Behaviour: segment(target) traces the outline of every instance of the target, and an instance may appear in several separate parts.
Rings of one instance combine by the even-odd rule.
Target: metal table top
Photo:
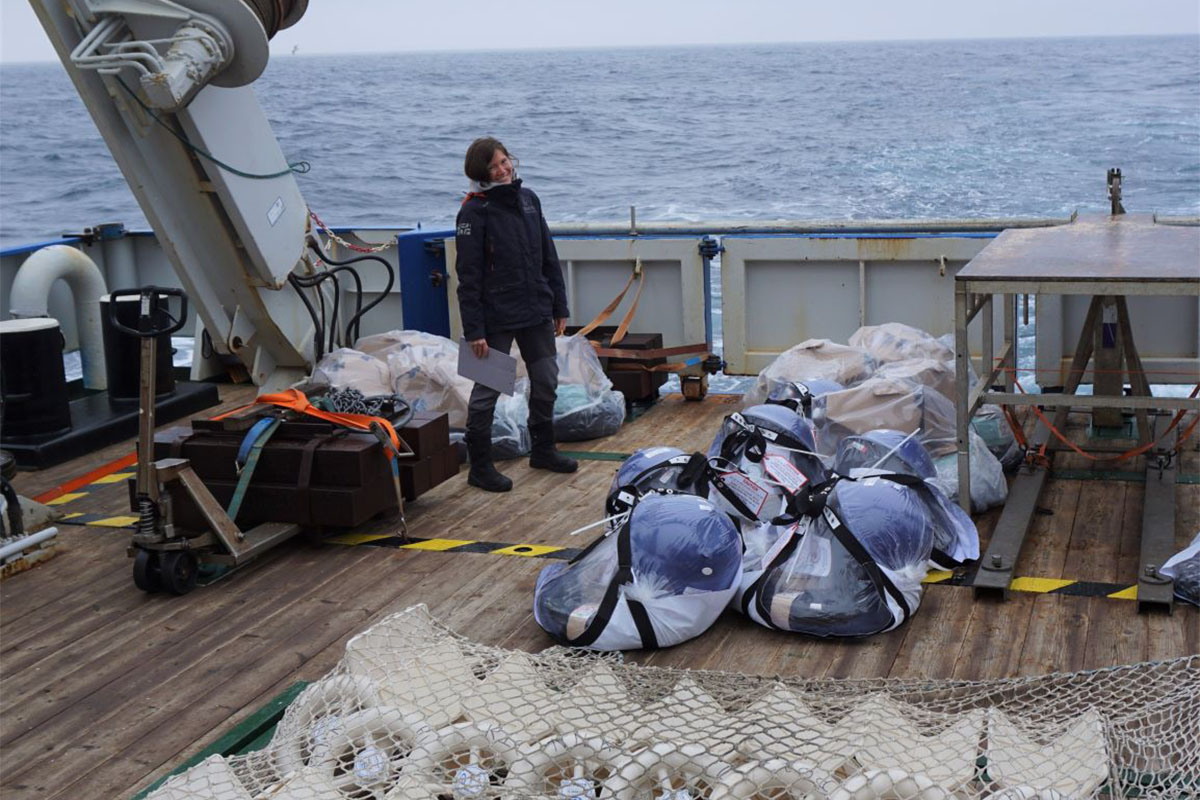
[[[1158,224],[1150,215],[1125,214],[1114,217],[1106,215],[1081,217],[1066,225],[1042,228],[1006,229],[955,275],[958,282],[1010,282],[1014,281],[1079,283],[1114,282],[1149,283],[1159,282],[1200,284],[1200,227]]]

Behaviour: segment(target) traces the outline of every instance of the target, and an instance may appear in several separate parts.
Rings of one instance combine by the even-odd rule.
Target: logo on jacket
[[[531,215],[536,213],[536,209],[532,201],[526,198],[522,198],[522,210],[524,214]]]
[[[456,235],[461,236],[471,236],[471,224],[468,222],[461,222],[457,224]]]

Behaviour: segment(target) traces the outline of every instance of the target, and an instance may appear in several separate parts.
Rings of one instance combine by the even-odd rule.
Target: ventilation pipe
[[[60,278],[66,281],[73,295],[80,346],[84,387],[90,389],[106,389],[107,385],[104,361],[99,299],[108,292],[102,273],[93,261],[78,249],[65,245],[51,245],[35,252],[26,259],[16,274],[11,290],[11,315],[15,318],[49,317],[48,302],[51,289]]]

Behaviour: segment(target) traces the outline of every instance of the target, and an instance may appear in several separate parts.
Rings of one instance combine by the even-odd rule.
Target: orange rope
[[[1037,406],[1029,406],[1033,413],[1045,425],[1052,435],[1076,453],[1094,462],[1118,463],[1142,455],[1155,447],[1171,433],[1187,413],[1186,409],[1178,412],[1161,436],[1157,439],[1115,456],[1095,456],[1082,450],[1059,431]],[[1187,439],[1195,428],[1200,416],[1197,416],[1182,434],[1179,440],[1180,444]],[[1040,462],[1047,461],[1046,453],[1049,441],[1043,442],[1034,458]],[[1200,383],[1192,391],[1188,398],[1195,398],[1200,390]],[[1019,382],[1014,380],[1014,383],[1023,394],[1027,394]]]
[[[370,432],[373,424],[379,424],[387,433],[394,447],[388,453],[388,458],[393,459],[400,450],[400,440],[392,424],[387,420],[381,417],[360,414],[329,412],[312,405],[305,394],[296,389],[288,389],[279,393],[261,395],[251,404],[232,410],[211,419],[217,421],[258,404],[266,404],[273,405],[330,422],[337,425],[363,431]]]

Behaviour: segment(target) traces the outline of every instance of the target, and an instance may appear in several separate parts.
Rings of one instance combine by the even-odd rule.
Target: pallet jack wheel
[[[157,593],[164,589],[162,577],[160,560],[158,552],[144,549],[138,549],[134,559],[133,576],[135,586],[139,589],[148,593]]]
[[[192,552],[184,550],[176,550],[163,553],[161,563],[161,576],[164,587],[173,594],[180,596],[188,593],[196,586],[198,575],[198,560]]]

